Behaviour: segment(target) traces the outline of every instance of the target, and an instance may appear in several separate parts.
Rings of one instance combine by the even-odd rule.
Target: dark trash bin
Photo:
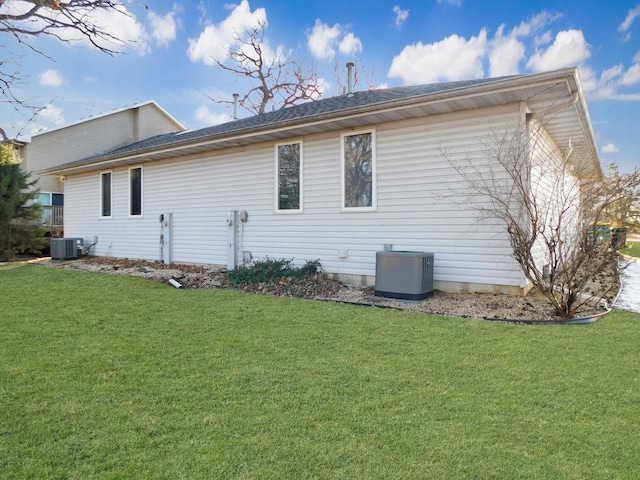
[[[614,249],[618,249],[626,247],[627,233],[628,229],[624,227],[619,227],[617,228],[611,228],[611,247]]]

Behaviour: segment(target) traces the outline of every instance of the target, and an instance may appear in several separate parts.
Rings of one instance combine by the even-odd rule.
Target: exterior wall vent
[[[382,297],[418,301],[432,296],[434,291],[433,282],[433,274],[434,254],[430,253],[406,251],[378,251],[376,255],[375,295]]]
[[[82,238],[53,238],[50,240],[51,260],[65,260],[78,259],[81,255],[84,242]]]

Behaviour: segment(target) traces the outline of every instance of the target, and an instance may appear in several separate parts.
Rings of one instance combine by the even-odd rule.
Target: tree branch
[[[305,69],[302,63],[279,52],[269,53],[264,40],[266,26],[263,22],[250,28],[235,38],[236,46],[229,48],[228,55],[231,61],[229,65],[213,57],[215,67],[236,76],[236,83],[241,77],[249,80],[251,85],[248,91],[239,97],[239,105],[253,114],[261,114],[265,112],[270,104],[275,109],[285,108],[301,102],[320,98],[321,92],[318,76],[315,66]],[[218,104],[231,104],[231,101],[209,98]]]

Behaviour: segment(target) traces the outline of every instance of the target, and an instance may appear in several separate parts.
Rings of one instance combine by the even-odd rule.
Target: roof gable
[[[116,115],[125,112],[132,110],[149,106],[155,110],[176,126],[176,129],[181,130],[186,129],[183,125],[159,105],[154,101],[150,100],[145,102],[124,107],[105,112],[85,118],[79,120],[59,127],[44,130],[33,134],[31,138],[78,126],[86,123]]]

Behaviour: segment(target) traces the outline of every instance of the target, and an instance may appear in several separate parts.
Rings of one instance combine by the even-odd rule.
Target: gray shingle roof
[[[473,109],[526,101],[532,112],[547,119],[546,128],[551,137],[562,148],[582,140],[588,152],[588,159],[594,170],[600,171],[599,160],[586,104],[576,66],[550,72],[411,86],[357,92],[353,94],[322,99],[259,115],[205,128],[156,136],[91,157],[57,166],[37,173],[41,175],[65,175],[159,160],[269,141],[282,141],[288,138],[346,128],[358,128],[376,123],[413,118],[420,116],[451,112],[462,109]]]
[[[294,106],[217,125],[196,130],[159,135],[112,150],[81,161],[86,164],[100,159],[127,155],[151,149],[167,147],[176,144],[185,143],[215,137],[220,137],[253,130],[258,131],[285,123],[298,122],[302,123],[321,116],[338,116],[346,113],[350,110],[366,107],[376,108],[390,102],[426,96],[437,93],[498,81],[508,77],[502,77],[409,86],[355,92],[351,95],[345,95],[322,99],[300,104]]]

